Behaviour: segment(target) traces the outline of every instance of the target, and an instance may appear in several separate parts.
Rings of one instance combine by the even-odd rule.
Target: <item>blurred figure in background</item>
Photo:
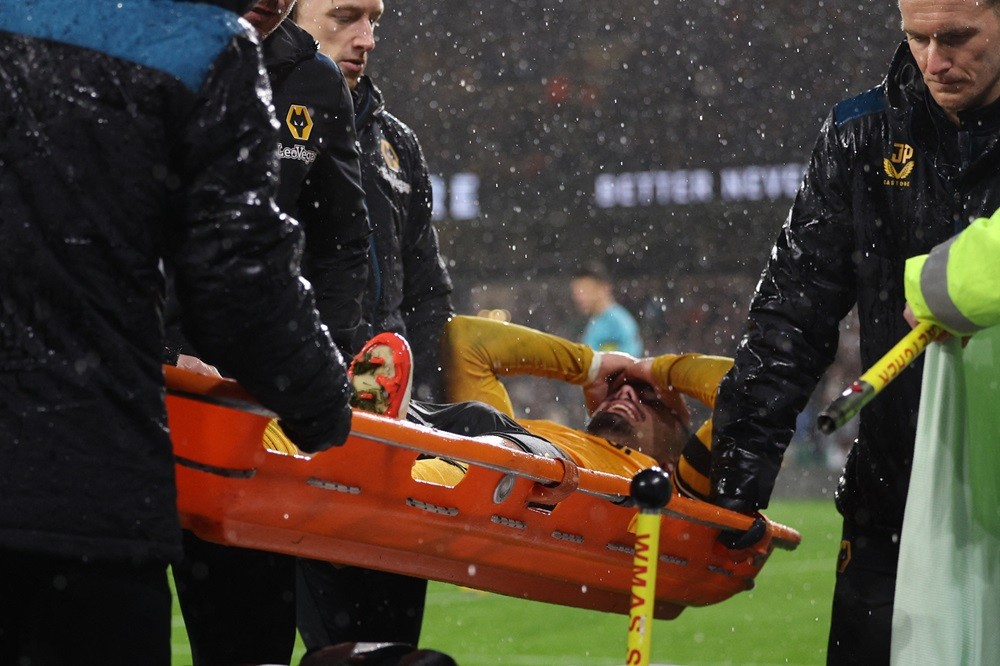
[[[615,300],[611,279],[603,265],[597,262],[593,262],[578,269],[571,280],[571,294],[573,302],[579,312],[589,317],[581,341],[597,351],[620,351],[637,357],[642,355],[644,350],[637,323],[631,314]]]

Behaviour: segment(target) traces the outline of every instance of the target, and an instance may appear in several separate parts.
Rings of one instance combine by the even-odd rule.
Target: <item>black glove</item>
[[[733,498],[721,496],[713,496],[710,501],[713,504],[734,512],[741,513],[749,516],[753,516],[757,515],[758,505],[747,499],[743,498]]]
[[[753,546],[765,536],[767,532],[767,520],[758,512],[753,512],[754,521],[750,527],[745,531],[733,531],[725,530],[721,531],[717,540],[730,550],[742,550]]]
[[[329,423],[320,423],[318,419],[309,420],[307,419],[291,421],[283,418],[279,420],[281,428],[292,442],[302,451],[306,453],[317,453],[333,447],[342,445],[350,434],[351,418],[350,408],[345,406],[343,410],[344,414],[340,420],[333,424],[333,428],[325,427]]]

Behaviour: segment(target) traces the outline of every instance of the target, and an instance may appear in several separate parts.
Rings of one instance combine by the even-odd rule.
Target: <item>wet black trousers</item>
[[[30,664],[34,666],[92,665],[109,666],[170,666],[171,600],[165,563],[134,564],[123,562],[86,562],[31,553],[20,553],[0,550],[0,664]]]
[[[297,573],[297,559],[286,555],[220,545],[199,539],[193,533],[184,531],[185,559],[174,567],[174,579],[195,666],[229,666],[260,663],[289,664],[294,647],[297,615],[303,639],[310,651],[344,642],[401,642],[417,645],[421,628],[427,580],[353,567],[341,567],[325,562],[300,560]],[[301,579],[297,600],[296,575]]]
[[[290,663],[295,641],[295,557],[262,551],[224,546],[202,540],[189,531],[184,531],[184,560],[172,568],[179,604],[184,618],[195,666],[224,666],[259,663],[286,664]]]
[[[418,646],[424,610],[427,580],[356,567],[338,567],[326,562],[300,559],[298,563],[298,627],[308,651],[312,652],[321,648],[348,642],[368,642],[375,643],[398,642]]]
[[[838,570],[833,602],[827,658],[828,666],[854,665],[873,666],[888,665],[890,660],[891,633],[896,571],[899,552],[899,533],[876,528],[863,528],[845,520],[838,562]]]

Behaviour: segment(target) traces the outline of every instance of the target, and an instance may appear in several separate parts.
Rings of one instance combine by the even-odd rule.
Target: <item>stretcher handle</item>
[[[559,460],[542,457],[501,445],[501,438],[488,436],[471,438],[355,410],[352,417],[351,437],[415,451],[422,454],[446,458],[522,477],[539,483],[558,486],[567,479],[567,469]],[[257,403],[245,389],[233,380],[202,375],[168,365],[163,365],[167,391],[171,395],[242,411],[266,418],[276,418],[275,414]],[[661,513],[718,529],[743,531],[750,527],[754,518],[703,502],[676,495]],[[630,496],[630,479],[615,474],[580,468],[578,480],[572,479],[580,492],[619,503]],[[772,522],[774,544],[784,548],[792,548],[800,542],[797,531]]]
[[[277,418],[277,414],[259,404],[242,386],[232,379],[213,377],[182,369],[172,365],[163,365],[165,383],[168,394],[238,410],[267,418]]]
[[[817,418],[817,427],[823,434],[831,434],[852,419],[859,411],[879,394],[898,374],[918,357],[926,349],[927,345],[941,334],[942,329],[928,322],[921,322],[905,336],[878,361],[835,399]]]

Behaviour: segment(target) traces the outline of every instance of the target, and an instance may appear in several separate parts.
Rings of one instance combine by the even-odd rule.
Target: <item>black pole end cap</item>
[[[630,495],[640,509],[652,510],[661,508],[667,505],[673,493],[672,483],[669,474],[660,468],[652,467],[641,471],[634,476],[630,485]]]

